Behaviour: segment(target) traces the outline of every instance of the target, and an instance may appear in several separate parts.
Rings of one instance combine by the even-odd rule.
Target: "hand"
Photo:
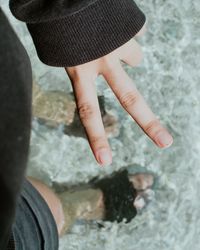
[[[96,159],[101,165],[109,165],[112,161],[112,154],[105,132],[100,111],[94,82],[98,75],[102,74],[116,96],[123,107],[133,118],[142,129],[153,141],[158,147],[163,148],[169,147],[173,143],[173,139],[169,132],[164,128],[148,106],[131,79],[124,70],[120,61],[122,61],[133,67],[138,65],[142,58],[142,52],[138,43],[133,38],[131,40],[111,53],[96,60],[81,65],[65,68],[68,74],[72,84],[76,101],[76,103],[80,118],[85,129],[91,148]],[[141,35],[143,31],[137,34]]]

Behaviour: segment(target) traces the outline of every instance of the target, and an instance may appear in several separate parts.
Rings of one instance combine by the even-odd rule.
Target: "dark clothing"
[[[21,20],[26,22],[29,30],[33,38],[40,59],[47,64],[57,66],[69,66],[76,65],[87,62],[100,57],[112,51],[132,38],[142,27],[145,21],[145,17],[132,0],[11,0],[10,5],[12,13]],[[19,195],[24,178],[28,155],[31,124],[31,105],[32,79],[30,63],[28,56],[22,45],[13,31],[0,8],[0,116],[1,120],[0,125],[0,197],[1,201],[0,206],[0,249],[5,250],[7,246],[10,235],[11,229],[15,216],[15,210],[18,199],[21,199]]]
[[[0,249],[2,250],[6,249],[8,239],[9,239],[11,228],[14,218],[16,203],[16,199],[19,194],[22,182],[24,177],[28,154],[29,143],[31,122],[31,98],[32,80],[30,62],[25,50],[15,34],[11,28],[0,8],[0,120],[0,199]]]
[[[145,16],[132,0],[22,0],[10,0],[10,7],[13,14],[19,19],[27,23],[30,32],[37,50],[38,55],[41,60],[48,65],[64,67],[82,64],[101,57],[111,52],[115,49],[121,46],[133,37],[141,28],[145,22]]]
[[[12,228],[14,243],[15,241],[15,250],[54,250],[58,249],[58,234],[57,227],[52,214],[48,206],[44,200],[35,188],[28,181],[24,181],[22,189],[21,195],[17,203],[16,218]]]

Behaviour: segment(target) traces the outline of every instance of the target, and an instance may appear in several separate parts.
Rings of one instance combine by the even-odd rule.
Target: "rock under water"
[[[68,184],[72,185],[81,182],[87,182],[92,178],[98,176],[102,177],[126,166],[137,169],[138,164],[144,172],[151,171],[157,176],[157,182],[154,188],[155,198],[141,214],[128,224],[122,223],[105,223],[103,228],[99,228],[97,222],[85,224],[79,223],[75,224],[70,233],[63,237],[60,243],[60,250],[119,250],[123,249],[130,250],[170,250],[186,250],[190,249],[199,250],[200,240],[200,218],[199,214],[200,200],[199,188],[200,184],[200,92],[199,88],[200,70],[199,50],[200,40],[200,2],[196,0],[191,1],[185,0],[154,0],[146,1],[137,1],[147,15],[148,23],[148,30],[144,37],[140,39],[145,55],[141,66],[133,69],[124,65],[124,67],[154,111],[168,128],[174,136],[174,143],[172,147],[166,150],[157,149],[137,126],[133,120],[122,109],[111,91],[106,85],[103,78],[99,77],[96,81],[99,94],[104,96],[106,108],[119,116],[119,136],[109,139],[113,154],[113,165],[107,168],[99,168],[92,154],[87,141],[83,138],[66,135],[60,127],[53,130],[33,120],[33,126],[28,173],[50,184],[55,183]],[[3,7],[31,57],[35,81],[39,83],[42,89],[46,91],[63,91],[68,94],[72,91],[70,83],[64,70],[46,66],[40,62],[37,56],[31,39],[24,24],[13,18],[8,10],[7,0],[1,0]]]

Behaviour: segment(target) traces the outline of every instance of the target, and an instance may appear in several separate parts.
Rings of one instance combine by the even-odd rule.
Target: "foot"
[[[73,190],[65,192],[59,195],[61,202],[62,202],[66,219],[65,231],[73,224],[76,219],[95,220],[103,220],[105,217],[105,212],[104,197],[103,192],[99,189],[95,189],[90,188],[83,190]],[[139,211],[145,207],[147,202],[151,198],[149,198],[153,191],[150,189],[154,182],[154,177],[150,174],[143,173],[145,174],[141,174],[129,175],[129,180],[137,191],[137,195],[135,200],[132,205]]]
[[[151,188],[154,183],[154,179],[153,175],[145,173],[140,173],[130,176],[129,177],[130,183],[131,181],[134,187],[137,191],[137,196],[134,202],[134,205],[137,210],[138,211],[139,211],[144,208],[149,201],[152,200],[153,195],[154,197],[154,192]]]

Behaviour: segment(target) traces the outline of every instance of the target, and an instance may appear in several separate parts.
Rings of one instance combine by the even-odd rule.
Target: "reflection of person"
[[[156,144],[161,147],[171,146],[172,138],[165,128],[164,129],[148,107],[128,76],[121,67],[120,60],[134,66],[139,59],[133,55],[137,54],[138,44],[132,39],[141,29],[146,21],[143,14],[132,0],[117,1],[113,0],[108,1],[100,0],[82,0],[77,1],[57,0],[53,1],[33,0],[22,1],[18,0],[10,0],[11,11],[19,19],[27,23],[39,56],[44,63],[54,66],[65,67],[72,82],[80,116],[86,131],[93,152],[98,162],[103,165],[110,164],[112,160],[110,148],[106,139],[101,119],[93,82],[98,74],[102,74],[124,107]],[[0,113],[1,120],[0,127],[0,137],[1,141],[0,150],[0,195],[1,199],[0,210],[0,249],[6,249],[9,240],[9,249],[20,249],[58,249],[57,240],[57,233],[55,223],[47,205],[33,186],[28,182],[23,180],[27,160],[30,134],[31,112],[31,71],[29,59],[23,47],[7,21],[2,11],[0,10]],[[52,209],[57,209],[54,204]]]

